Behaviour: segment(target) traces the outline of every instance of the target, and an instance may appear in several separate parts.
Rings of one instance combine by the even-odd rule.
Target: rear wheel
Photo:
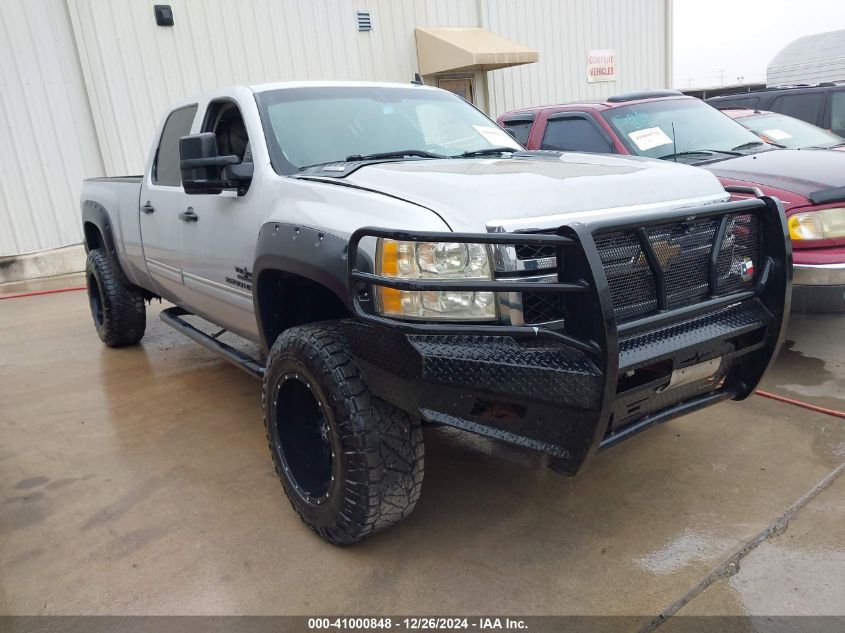
[[[350,353],[340,325],[335,321],[288,329],[277,339],[269,354],[263,392],[265,425],[270,449],[278,476],[293,507],[305,523],[326,540],[336,544],[352,543],[392,525],[411,513],[420,495],[424,466],[424,451],[420,423],[400,410],[370,394]]]
[[[97,248],[88,252],[86,267],[86,277],[90,309],[96,330],[101,340],[110,347],[121,347],[138,343],[145,333],[146,319],[144,298],[139,289],[122,283],[120,276],[105,251]]]

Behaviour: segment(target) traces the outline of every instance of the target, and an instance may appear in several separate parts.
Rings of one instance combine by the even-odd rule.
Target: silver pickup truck
[[[164,321],[263,381],[264,418],[271,455],[287,496],[305,523],[333,544],[355,542],[408,516],[419,498],[423,474],[423,422],[449,425],[549,454],[555,469],[572,476],[595,454],[655,424],[726,399],[743,399],[752,392],[781,344],[790,297],[791,254],[781,203],[768,197],[732,202],[714,176],[705,170],[647,159],[524,150],[491,120],[454,94],[426,86],[368,83],[283,83],[223,88],[177,104],[159,125],[143,176],[87,179],[81,201],[86,246],[88,295],[95,326],[105,345],[119,347],[138,343],[144,335],[146,302],[159,297],[176,305],[160,312]],[[209,334],[189,314],[262,345],[257,359]]]

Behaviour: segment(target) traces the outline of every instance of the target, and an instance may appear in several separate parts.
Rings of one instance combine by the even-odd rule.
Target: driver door
[[[252,285],[252,270],[255,247],[259,229],[259,184],[256,180],[250,183],[243,196],[234,191],[224,191],[218,195],[208,194],[185,195],[181,217],[182,271],[189,306],[193,312],[214,323],[245,337],[256,340],[258,335],[253,306]],[[230,98],[209,103],[200,132],[213,132],[217,138],[218,155],[236,155],[244,162],[252,162],[247,130],[238,103]]]

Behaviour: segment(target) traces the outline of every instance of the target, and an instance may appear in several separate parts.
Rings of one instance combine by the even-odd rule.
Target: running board
[[[263,379],[265,371],[264,365],[235,348],[198,329],[183,319],[182,316],[191,315],[191,313],[179,307],[172,307],[161,311],[160,316],[161,320],[189,338],[210,350],[216,353],[256,378]]]

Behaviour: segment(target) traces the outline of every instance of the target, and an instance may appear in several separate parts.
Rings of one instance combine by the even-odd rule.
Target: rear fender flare
[[[121,266],[117,250],[117,246],[109,214],[103,205],[95,201],[89,200],[82,201],[82,214],[83,228],[85,224],[91,224],[97,227],[102,238],[104,248],[113,265],[119,273],[122,282],[127,285],[130,283]],[[86,254],[90,249],[90,245],[86,234],[85,239],[85,246]]]

